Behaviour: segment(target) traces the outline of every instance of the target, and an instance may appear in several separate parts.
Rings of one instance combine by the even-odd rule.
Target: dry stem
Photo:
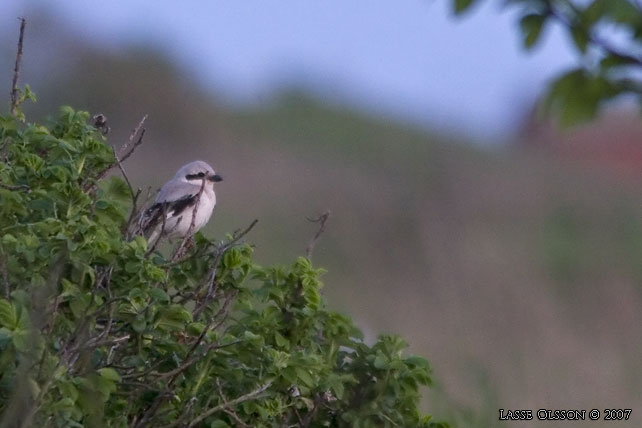
[[[13,74],[11,94],[11,113],[14,117],[17,113],[19,93],[18,84],[21,62],[23,50],[23,44],[26,21],[23,17],[19,18],[20,22],[20,29],[17,52],[16,57]]]

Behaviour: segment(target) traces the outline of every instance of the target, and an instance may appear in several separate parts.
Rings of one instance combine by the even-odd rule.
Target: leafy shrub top
[[[76,427],[89,426],[218,427],[235,426],[266,427],[439,427],[418,410],[419,386],[431,383],[427,360],[402,354],[406,344],[397,336],[382,336],[372,347],[363,342],[361,333],[348,318],[328,310],[320,292],[322,271],[313,267],[308,258],[299,258],[289,267],[262,267],[252,263],[252,246],[242,243],[238,233],[219,242],[197,234],[188,250],[178,258],[168,258],[128,230],[136,213],[136,200],[127,184],[117,177],[101,178],[117,164],[113,150],[88,121],[88,114],[65,107],[51,127],[24,123],[11,116],[0,117],[0,328],[0,426]]]

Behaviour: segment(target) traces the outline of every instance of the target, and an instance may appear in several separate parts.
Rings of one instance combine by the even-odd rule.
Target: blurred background
[[[260,263],[288,264],[304,251],[317,226],[307,221],[330,208],[333,214],[313,256],[316,264],[327,268],[325,293],[334,309],[352,315],[370,338],[387,331],[406,337],[412,352],[429,357],[438,383],[426,395],[426,409],[460,427],[554,426],[555,422],[498,422],[498,409],[576,409],[633,408],[632,421],[608,426],[631,426],[642,423],[642,334],[642,127],[638,112],[616,105],[591,124],[564,131],[533,112],[547,81],[573,63],[572,51],[560,31],[551,26],[533,55],[522,53],[513,17],[490,0],[462,20],[454,20],[449,0],[353,1],[264,0],[260,2],[216,1],[167,2],[3,0],[0,10],[0,81],[5,83],[7,104],[20,15],[28,19],[21,82],[30,84],[39,101],[24,108],[30,120],[43,120],[64,104],[106,115],[112,128],[107,141],[119,147],[143,115],[148,113],[146,141],[125,165],[136,186],[158,188],[185,162],[203,158],[226,179],[218,188],[218,208],[205,233],[218,237],[260,219],[250,237]]]

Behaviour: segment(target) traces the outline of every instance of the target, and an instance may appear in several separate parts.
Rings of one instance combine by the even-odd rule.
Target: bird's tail
[[[153,229],[147,240],[148,246],[149,247],[156,245],[158,240],[161,238],[161,234],[159,228],[157,227]]]

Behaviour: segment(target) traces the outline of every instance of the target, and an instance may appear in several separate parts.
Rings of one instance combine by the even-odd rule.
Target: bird
[[[224,180],[207,162],[197,160],[186,164],[177,171],[174,177],[162,186],[157,195],[153,204],[141,215],[140,226],[150,245],[154,244],[164,236],[171,238],[179,237],[183,238],[189,233],[195,233],[209,221],[216,203],[214,184]]]

